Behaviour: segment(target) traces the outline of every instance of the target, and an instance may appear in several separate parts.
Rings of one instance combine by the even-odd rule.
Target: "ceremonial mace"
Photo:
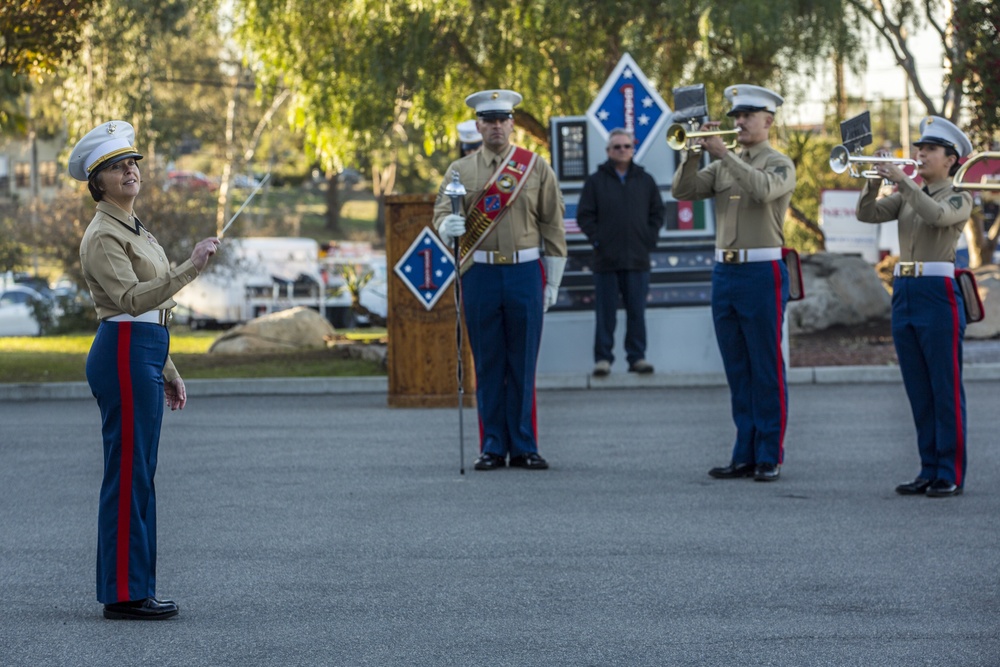
[[[464,422],[463,418],[464,388],[462,349],[462,302],[460,237],[455,237],[453,250],[455,263],[454,290],[456,309],[457,371],[458,391],[459,445],[460,453],[460,474],[464,476]],[[447,184],[444,190],[445,195],[449,197],[453,214],[461,216],[464,197],[467,193],[457,170],[452,170],[452,181]]]

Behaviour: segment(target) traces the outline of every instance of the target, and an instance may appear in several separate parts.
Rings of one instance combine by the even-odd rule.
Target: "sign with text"
[[[625,53],[585,114],[606,140],[611,130],[621,127],[632,132],[635,138],[636,146],[633,159],[640,163],[653,138],[670,117],[671,110],[628,53]]]
[[[822,193],[821,202],[820,223],[826,236],[826,251],[844,254],[862,256],[865,260],[874,264],[880,260],[878,242],[880,225],[864,223],[857,220],[856,209],[860,191],[844,190],[827,190]]]

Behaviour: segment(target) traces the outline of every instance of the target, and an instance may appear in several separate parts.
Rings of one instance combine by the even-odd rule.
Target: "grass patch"
[[[206,354],[219,332],[193,332],[179,329],[171,332],[171,357],[184,379],[211,379],[289,377],[338,377],[383,376],[387,372],[376,362],[351,358],[347,349],[341,346],[326,349],[276,354],[232,355]],[[12,337],[0,339],[0,383],[75,382],[86,381],[86,360],[94,334],[73,335],[30,338]]]

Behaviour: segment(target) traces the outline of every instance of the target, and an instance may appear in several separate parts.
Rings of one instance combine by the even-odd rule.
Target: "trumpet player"
[[[963,339],[966,319],[962,293],[955,279],[955,247],[973,207],[970,192],[953,190],[951,178],[959,168],[959,159],[971,153],[972,145],[964,133],[948,120],[931,115],[920,123],[921,138],[916,142],[917,173],[923,181],[923,188],[906,175],[897,163],[878,163],[862,190],[856,212],[858,220],[873,224],[898,219],[900,259],[894,270],[892,305],[892,332],[902,376],[916,426],[921,468],[915,480],[895,487],[900,495],[954,496],[962,493],[966,468],[966,409],[962,375]],[[883,178],[897,185],[895,193],[877,198]]]
[[[788,269],[782,260],[783,222],[796,182],[794,165],[790,159],[769,146],[769,134],[777,108],[783,103],[783,98],[769,89],[750,85],[732,85],[723,92],[732,106],[727,115],[734,121],[739,152],[732,151],[718,134],[691,139],[716,160],[699,170],[699,159],[686,149],[681,151],[681,163],[673,178],[673,196],[679,200],[715,199],[717,224],[715,260],[712,281],[712,309],[715,331],[731,394],[732,415],[737,431],[729,465],[710,469],[710,476],[721,479],[752,477],[763,482],[778,480],[783,459],[783,442],[787,420],[787,388],[781,343],[785,308],[789,295]],[[714,130],[720,123],[706,123],[702,130]]]

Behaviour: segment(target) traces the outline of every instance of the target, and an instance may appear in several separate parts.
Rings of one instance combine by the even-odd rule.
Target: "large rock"
[[[874,267],[861,258],[828,253],[818,253],[801,257],[805,299],[789,303],[786,313],[790,334],[814,332],[838,325],[856,325],[872,320],[889,318],[891,314],[891,298],[878,276]]]
[[[984,319],[979,322],[968,324],[965,333],[966,338],[982,339],[1000,337],[1000,268],[996,265],[987,265],[974,270],[985,314]]]
[[[325,318],[315,311],[304,307],[296,307],[260,317],[233,328],[218,338],[209,349],[209,353],[234,354],[268,352],[286,352],[300,350],[326,348],[327,338],[335,335],[335,329]]]

